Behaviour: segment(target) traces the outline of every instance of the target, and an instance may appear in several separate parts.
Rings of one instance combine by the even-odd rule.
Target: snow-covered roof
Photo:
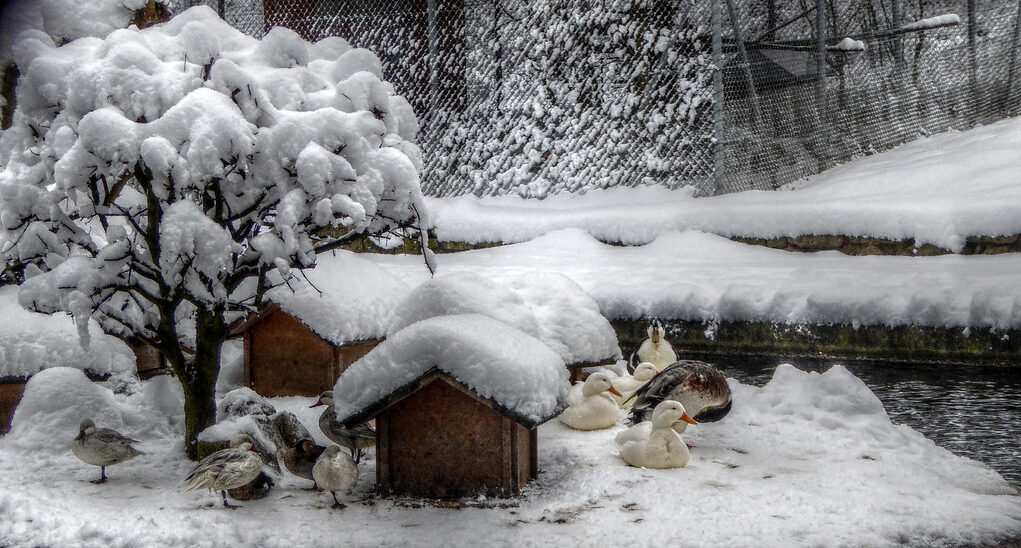
[[[0,332],[0,377],[21,377],[33,375],[44,369],[56,367],[72,367],[98,376],[131,373],[136,367],[135,356],[127,345],[119,339],[103,333],[95,323],[90,321],[88,327],[90,341],[88,350],[82,348],[77,327],[73,319],[68,315],[60,313],[49,315],[25,310],[18,302],[19,287],[14,286],[0,287],[0,317],[5,322]]]
[[[444,315],[478,313],[506,323],[542,341],[553,350],[569,365],[598,363],[618,359],[621,355],[614,330],[600,313],[598,305],[580,286],[561,274],[549,272],[531,272],[505,279],[499,283],[470,272],[461,272],[436,277],[419,285],[398,306],[388,331],[391,335],[418,321]]]
[[[429,318],[415,323],[391,335],[381,344],[342,373],[334,389],[334,405],[340,421],[361,422],[386,408],[401,392],[435,371],[444,374],[519,423],[532,427],[556,415],[566,405],[569,386],[567,370],[562,359],[543,342],[508,324],[481,314],[461,314]]]
[[[337,345],[358,341],[385,337],[396,307],[410,292],[408,285],[374,263],[347,251],[337,251],[317,257],[317,267],[300,273],[296,272],[288,284],[276,287],[267,293],[267,299],[328,342]]]

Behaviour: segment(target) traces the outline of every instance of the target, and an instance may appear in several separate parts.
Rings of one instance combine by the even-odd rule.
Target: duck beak
[[[607,391],[619,397],[623,398],[624,396],[616,389],[612,386]]]
[[[651,342],[655,344],[659,342],[660,338],[659,331],[654,329],[650,337]]]
[[[321,399],[315,403],[309,406],[309,408],[312,408],[324,405]]]
[[[692,425],[696,425],[698,424],[696,420],[691,417],[686,413],[684,413],[680,418],[680,420]]]
[[[79,435],[74,439],[76,440],[80,440],[84,438],[85,436],[86,435],[84,430],[80,430]]]

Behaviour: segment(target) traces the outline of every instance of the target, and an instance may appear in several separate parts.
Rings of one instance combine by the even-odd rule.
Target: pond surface
[[[883,403],[893,422],[908,425],[946,449],[989,465],[1016,487],[1021,488],[1021,368],[988,366],[928,364],[924,365],[802,358],[734,357],[702,357],[743,383],[761,386],[770,380],[776,365],[789,363],[803,370],[822,372],[839,363],[844,365],[867,384]]]

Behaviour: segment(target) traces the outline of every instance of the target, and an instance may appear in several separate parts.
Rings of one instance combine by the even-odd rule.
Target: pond
[[[1021,368],[994,366],[884,363],[803,358],[735,357],[714,357],[701,358],[715,364],[728,375],[744,383],[761,386],[771,379],[775,366],[787,362],[803,370],[821,372],[838,363],[844,365],[867,384],[883,403],[893,422],[910,426],[953,453],[971,458],[989,465],[1014,486],[1021,489]]]

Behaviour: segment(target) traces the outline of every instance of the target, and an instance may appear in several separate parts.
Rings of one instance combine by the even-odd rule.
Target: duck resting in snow
[[[649,362],[641,362],[635,369],[632,375],[619,377],[611,379],[611,384],[623,395],[619,397],[614,397],[622,408],[630,408],[629,396],[639,388],[653,378],[659,372],[655,366]],[[628,401],[627,405],[624,401]]]
[[[256,451],[254,439],[249,434],[239,434],[233,438],[229,448],[217,451],[202,459],[193,469],[186,479],[185,491],[189,491],[204,488],[221,491],[224,508],[239,508],[227,502],[227,490],[244,486],[253,481],[259,474],[263,465],[263,461]]]
[[[309,407],[326,406],[319,419],[319,426],[324,435],[332,441],[350,450],[355,463],[359,463],[362,449],[373,447],[375,443],[375,429],[364,423],[352,428],[346,427],[336,419],[336,414],[333,404],[333,391],[327,391],[322,393],[318,401]]]
[[[639,363],[646,362],[652,363],[658,371],[662,371],[664,368],[677,361],[677,356],[669,342],[665,340],[665,330],[660,320],[653,318],[648,329],[648,338],[642,342],[638,350],[629,357],[628,370],[633,373]]]
[[[97,484],[106,483],[105,467],[123,462],[145,453],[134,448],[133,444],[140,443],[110,428],[97,428],[92,419],[85,419],[81,421],[79,434],[72,443],[72,451],[75,456],[88,464],[101,467],[101,477],[96,480],[91,480],[91,483]]]
[[[732,406],[731,391],[724,375],[714,366],[705,362],[694,360],[681,360],[670,365],[651,380],[639,388],[631,397],[633,404],[628,420],[629,424],[636,424],[650,419],[654,408],[663,400],[673,400],[681,403],[690,415],[698,422],[716,422],[728,414]]]
[[[689,424],[698,424],[686,413],[683,405],[674,400],[664,400],[655,407],[651,420],[640,423],[618,434],[615,440],[623,460],[632,466],[655,469],[677,468],[686,466],[690,456],[689,449],[677,430],[679,425],[681,432]]]
[[[300,439],[293,447],[287,448],[282,452],[282,460],[286,468],[293,474],[299,477],[314,481],[313,488],[305,488],[308,490],[320,490],[318,485],[312,473],[314,464],[327,448],[318,445],[309,439]]]
[[[570,428],[581,430],[593,430],[609,428],[615,425],[619,419],[619,408],[617,403],[609,394],[621,395],[612,385],[609,374],[602,372],[598,372],[589,376],[582,385],[580,394],[575,392],[569,396],[569,406],[559,415],[559,420]]]

